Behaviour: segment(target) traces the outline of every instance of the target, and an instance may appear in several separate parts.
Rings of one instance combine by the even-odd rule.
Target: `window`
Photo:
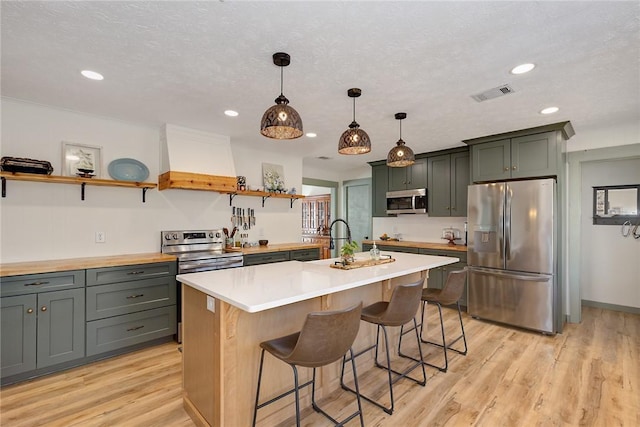
[[[633,224],[640,223],[639,207],[640,205],[640,184],[635,185],[629,185],[609,186],[593,187],[594,191],[593,198],[593,224],[604,225],[621,225],[626,221],[631,221]]]

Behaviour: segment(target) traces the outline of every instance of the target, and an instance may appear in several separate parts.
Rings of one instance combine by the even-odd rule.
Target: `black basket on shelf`
[[[50,162],[46,161],[26,158],[8,157],[2,157],[0,160],[0,170],[11,172],[27,173],[49,175],[53,172],[53,168]]]

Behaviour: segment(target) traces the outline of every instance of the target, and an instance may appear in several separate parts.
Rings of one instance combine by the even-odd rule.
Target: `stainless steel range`
[[[210,230],[161,231],[161,253],[177,256],[178,262],[178,273],[181,274],[233,268],[243,266],[243,253],[224,251],[225,239],[222,229],[212,229]],[[177,288],[178,314],[178,330],[177,339],[180,344],[182,340],[181,286],[179,284]]]
[[[224,252],[225,237],[222,229],[212,229],[210,230],[166,231],[161,231],[161,253],[177,256],[178,262],[178,274],[224,269],[243,266],[243,254],[236,252]]]

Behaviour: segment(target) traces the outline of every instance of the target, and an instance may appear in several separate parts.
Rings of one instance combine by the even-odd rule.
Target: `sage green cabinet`
[[[413,165],[405,167],[388,167],[389,172],[388,191],[394,191],[410,189],[414,189],[427,188],[427,158],[417,158]]]
[[[278,252],[273,252],[252,254],[248,254],[244,255],[244,266],[248,266],[264,264],[288,261],[290,260],[290,251],[280,251]]]
[[[469,152],[466,150],[461,152],[431,157],[428,158],[428,180],[429,184],[427,193],[428,201],[428,210],[429,216],[436,217],[456,216],[464,218],[467,214],[467,188],[470,182],[470,175]]]
[[[388,191],[389,177],[389,169],[384,162],[380,162],[381,164],[372,165],[372,217],[387,217],[386,208],[387,208],[386,197],[386,192]]]
[[[177,283],[175,277],[177,270],[177,262],[162,262],[145,264],[95,268],[86,270],[87,283],[86,294],[87,313],[86,334],[87,357],[103,353],[115,351],[154,340],[172,336],[177,333]]]
[[[320,259],[320,248],[306,248],[304,249],[290,250],[290,260],[305,261],[311,261]]]
[[[46,292],[34,292],[23,295],[0,298],[2,310],[1,339],[1,374],[2,378],[79,359],[85,356],[85,305],[84,286],[80,288]],[[44,276],[36,280],[45,282],[48,277]]]
[[[0,298],[0,318],[1,324],[0,346],[1,376],[4,377],[36,369],[36,343],[37,319],[36,315],[37,303],[37,296],[33,294]]]
[[[473,169],[473,182],[479,182],[535,177],[554,176],[558,174],[558,155],[557,132],[546,132],[504,139],[472,145],[471,150]]]

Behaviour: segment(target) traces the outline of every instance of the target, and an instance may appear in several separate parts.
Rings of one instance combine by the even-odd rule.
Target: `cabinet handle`
[[[505,171],[509,171],[509,167],[505,167],[504,170]]]
[[[47,307],[46,306],[42,306],[41,309],[42,312],[46,312],[47,311]]]
[[[142,274],[145,272],[143,271],[133,271],[126,274],[131,275],[137,275]]]
[[[448,206],[445,207],[446,210],[450,210],[450,207]]]
[[[29,314],[31,314],[35,311],[31,308],[30,308],[25,311]]]
[[[453,210],[456,210],[456,208],[454,207],[450,208]]]
[[[42,281],[40,282],[27,283],[23,285],[25,286],[38,286],[51,283],[48,281]]]
[[[143,294],[135,294],[137,295],[132,295],[125,297],[128,299],[133,299],[137,298],[142,297],[145,295]]]
[[[144,325],[140,325],[142,326],[131,327],[133,328],[128,328],[127,331],[133,331],[138,330],[144,328]]]
[[[516,170],[517,168],[518,167],[514,166],[513,165],[512,170]]]

